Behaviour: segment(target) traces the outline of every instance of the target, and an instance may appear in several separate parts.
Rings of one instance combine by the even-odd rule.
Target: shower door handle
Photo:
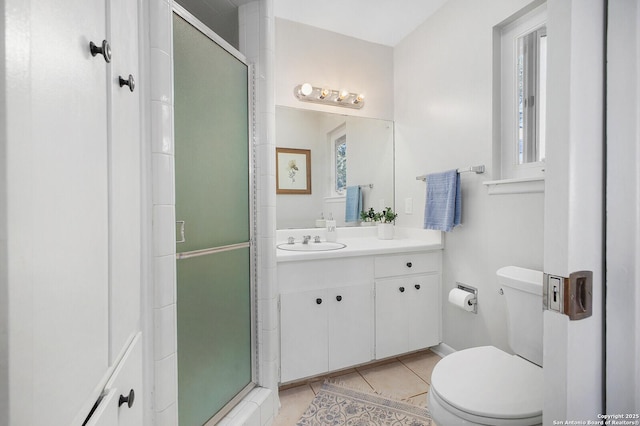
[[[176,224],[180,226],[180,240],[176,240],[176,243],[183,243],[186,241],[185,234],[185,221],[183,220],[179,220],[181,221],[176,221]]]

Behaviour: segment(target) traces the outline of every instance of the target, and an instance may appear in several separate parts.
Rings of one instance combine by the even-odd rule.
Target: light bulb
[[[301,85],[300,90],[300,94],[304,96],[308,96],[312,93],[313,89],[312,85],[308,83],[305,83]]]
[[[358,94],[354,101],[352,102],[355,104],[357,104],[363,101],[364,99],[364,94]]]
[[[324,87],[321,91],[319,98],[319,99],[323,99],[327,97],[331,92],[329,89],[325,88]]]
[[[337,101],[341,101],[345,99],[349,94],[350,93],[346,90],[341,90],[337,99]]]

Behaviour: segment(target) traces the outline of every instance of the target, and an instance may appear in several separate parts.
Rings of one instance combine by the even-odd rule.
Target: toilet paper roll
[[[458,288],[455,288],[450,291],[449,296],[449,303],[450,303],[464,310],[469,312],[474,311],[475,298],[474,294],[463,290]]]

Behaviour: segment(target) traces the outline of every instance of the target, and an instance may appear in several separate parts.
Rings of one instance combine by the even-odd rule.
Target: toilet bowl
[[[455,352],[443,358],[433,369],[428,397],[428,406],[432,417],[438,426],[481,425],[499,426],[504,425],[541,425],[544,385],[542,363],[542,272],[511,266],[497,270],[498,282],[503,290],[507,308],[508,343],[516,356],[492,346],[476,347]]]
[[[542,423],[543,385],[543,372],[542,368],[526,360],[491,346],[483,346],[456,352],[442,359],[432,373],[428,404],[433,419],[440,426],[467,425],[538,425]]]

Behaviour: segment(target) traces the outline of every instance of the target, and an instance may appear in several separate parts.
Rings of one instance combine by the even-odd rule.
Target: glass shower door
[[[202,425],[219,412],[237,395],[252,385],[251,254],[250,244],[248,118],[248,73],[247,66],[181,17],[174,13],[175,171],[177,238],[178,409],[180,426]]]

